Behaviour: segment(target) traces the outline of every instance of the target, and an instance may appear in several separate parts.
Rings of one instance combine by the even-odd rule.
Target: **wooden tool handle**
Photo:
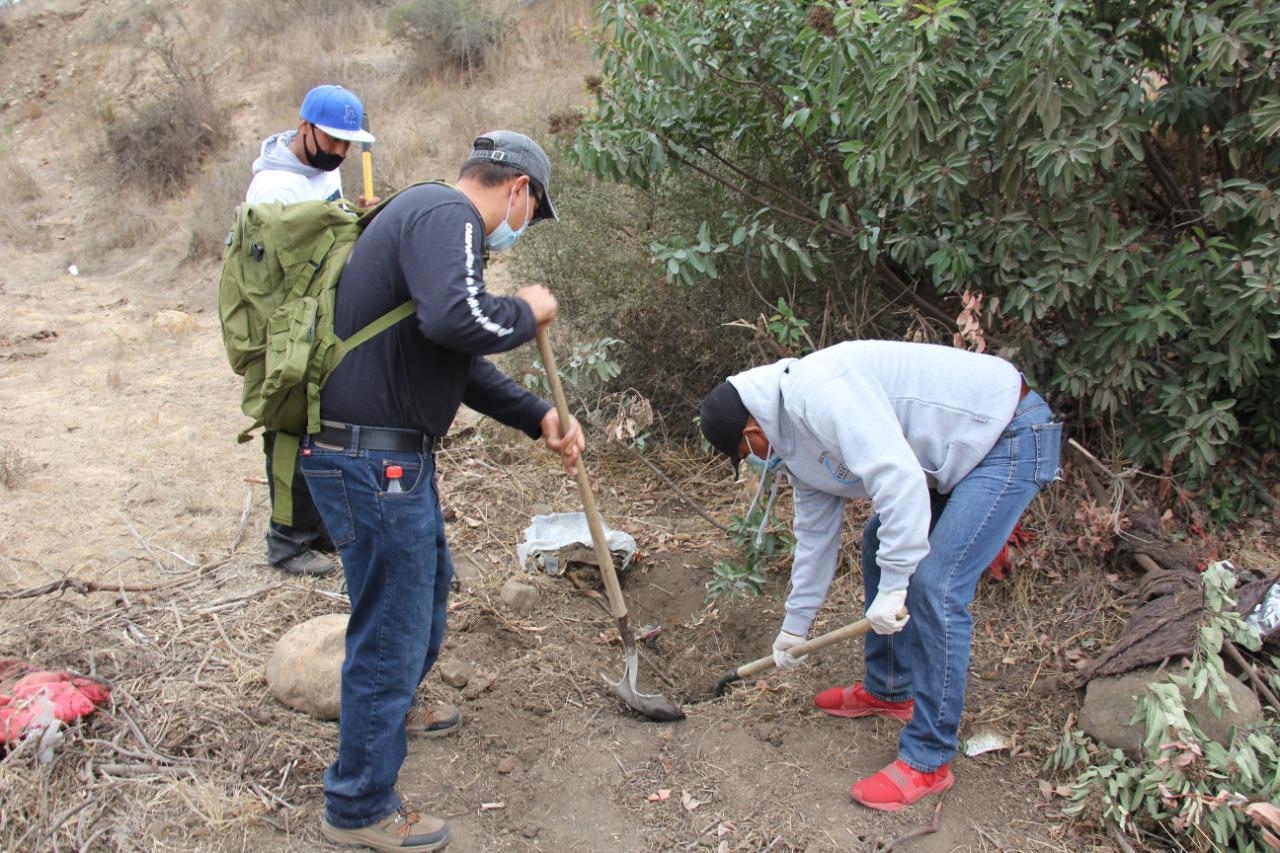
[[[361,154],[363,177],[363,181],[364,197],[366,202],[374,197],[374,188],[372,166],[372,158],[370,150],[363,150]]]
[[[787,651],[793,656],[799,657],[821,650],[841,641],[866,634],[871,630],[871,622],[864,617],[858,621],[826,633],[793,647]],[[739,667],[737,673],[739,678],[751,677],[774,667],[775,663],[772,654]],[[900,619],[907,614],[903,609],[898,615]]]
[[[361,154],[364,197],[366,204],[374,197],[374,188],[372,166],[371,143],[364,141],[361,145]],[[362,129],[369,132],[369,119],[367,111],[362,117]]]
[[[577,462],[577,482],[611,609],[612,616],[621,620],[627,616],[627,610],[614,567],[612,557],[585,467],[584,460],[580,457]],[[536,335],[537,343],[559,417],[562,433],[567,430],[572,420],[545,327],[539,328]]]

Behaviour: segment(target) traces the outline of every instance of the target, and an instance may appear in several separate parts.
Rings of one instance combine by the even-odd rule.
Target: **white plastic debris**
[[[35,741],[37,760],[42,764],[49,764],[53,759],[55,749],[63,743],[62,722],[55,717],[55,704],[44,695],[36,695],[32,701],[36,714],[28,724],[23,740],[28,742]]]
[[[1246,619],[1246,623],[1256,629],[1263,638],[1268,637],[1280,627],[1280,583],[1271,585],[1258,604]]]
[[[964,751],[966,756],[973,757],[988,752],[1009,749],[1012,745],[1009,739],[1003,735],[993,730],[988,730],[977,733],[966,739]]]
[[[67,268],[67,272],[72,276],[79,276],[79,271],[77,264],[72,264]]]
[[[517,546],[517,559],[526,572],[542,571],[555,577],[564,573],[566,561],[562,557],[562,551],[581,555],[581,548],[591,550],[594,546],[585,512],[533,516],[529,527],[524,530],[524,541]],[[634,558],[637,548],[634,537],[624,532],[611,529],[603,525],[608,546],[614,559],[615,568],[620,571],[626,568]],[[590,562],[594,562],[594,551]]]

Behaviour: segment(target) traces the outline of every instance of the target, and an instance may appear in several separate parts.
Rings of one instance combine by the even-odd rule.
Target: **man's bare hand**
[[[557,311],[557,303],[555,298],[545,286],[536,284],[522,287],[515,292],[515,297],[524,300],[530,307],[535,318],[538,328],[545,328],[555,319]]]
[[[553,407],[547,411],[541,422],[542,433],[544,442],[549,449],[561,456],[562,467],[569,475],[576,475],[576,464],[585,447],[585,437],[576,418],[572,417],[567,431],[563,434],[557,409]]]

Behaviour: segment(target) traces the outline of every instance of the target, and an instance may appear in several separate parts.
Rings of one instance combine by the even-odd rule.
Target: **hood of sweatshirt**
[[[253,162],[252,169],[253,175],[265,170],[277,170],[298,174],[311,179],[323,174],[323,170],[312,167],[298,160],[289,147],[297,133],[296,129],[272,135],[263,141],[259,157]]]
[[[738,392],[744,406],[760,425],[771,444],[771,449],[785,460],[793,448],[794,441],[787,418],[783,417],[784,402],[781,388],[783,378],[791,367],[799,361],[794,358],[787,358],[731,376],[727,380]]]

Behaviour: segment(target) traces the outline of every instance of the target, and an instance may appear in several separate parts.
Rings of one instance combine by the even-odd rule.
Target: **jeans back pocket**
[[[1042,489],[1060,477],[1060,455],[1063,426],[1060,422],[1047,422],[1033,425],[1032,428],[1036,443],[1036,459],[1035,482]]]

